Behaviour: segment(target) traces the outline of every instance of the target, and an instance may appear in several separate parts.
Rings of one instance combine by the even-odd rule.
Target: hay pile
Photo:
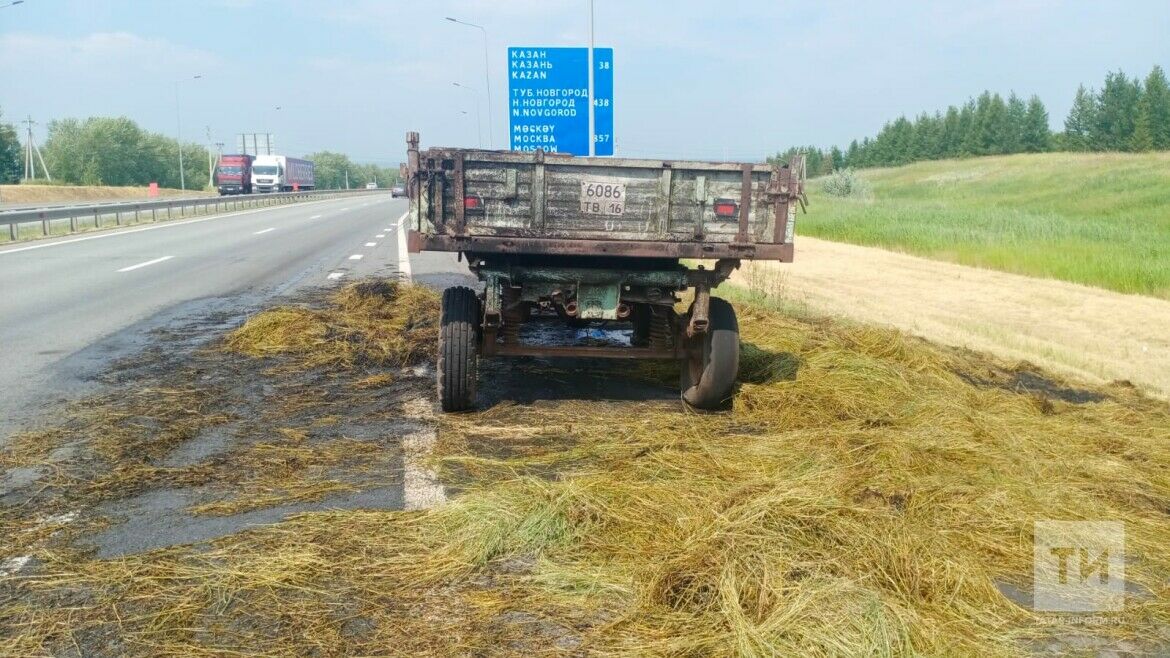
[[[375,280],[345,286],[335,295],[327,309],[285,306],[266,310],[249,319],[244,326],[229,335],[225,344],[230,349],[253,357],[296,355],[300,368],[365,365],[402,366],[433,356],[437,341],[438,301],[434,293],[422,287],[403,285],[391,280]]]
[[[43,568],[18,584],[18,595],[0,604],[0,653],[70,652],[75,643],[136,655],[601,654],[648,655],[1017,655],[1077,637],[1090,649],[1121,641],[1156,650],[1170,640],[1170,410],[1121,384],[1093,392],[1074,390],[1022,367],[1006,368],[976,355],[944,351],[893,331],[798,318],[757,308],[740,308],[745,347],[741,391],[730,414],[693,414],[673,403],[552,401],[531,406],[507,405],[443,419],[434,466],[462,494],[441,508],[420,512],[344,512],[311,514],[216,541],[211,548],[174,549],[107,562],[42,555]],[[1034,613],[1001,595],[997,583],[1028,589],[1032,567],[1032,523],[1044,519],[1122,520],[1127,525],[1127,576],[1135,593],[1112,623],[1084,628],[1069,620]],[[358,355],[327,345],[328,359],[281,346],[312,363],[352,363]],[[347,335],[339,319],[315,336]]]

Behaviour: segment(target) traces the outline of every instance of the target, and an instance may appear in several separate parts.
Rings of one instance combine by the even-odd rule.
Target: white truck
[[[310,161],[279,155],[257,155],[252,163],[252,190],[259,193],[313,190],[314,186],[314,164]]]

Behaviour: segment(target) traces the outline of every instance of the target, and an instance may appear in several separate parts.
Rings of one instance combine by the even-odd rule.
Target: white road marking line
[[[346,274],[343,272],[332,272],[327,275],[327,279],[334,280],[342,278]]]
[[[445,488],[441,483],[437,475],[427,464],[427,457],[432,453],[437,439],[434,427],[415,432],[402,437],[401,446],[403,457],[403,505],[406,510],[426,509],[441,505],[446,501]],[[402,406],[404,415],[410,418],[433,421],[434,413],[430,401],[424,397],[407,400]]]
[[[376,247],[378,243],[374,242],[368,242],[364,244],[367,247]]]
[[[394,231],[395,229],[395,227],[389,227],[382,230],[389,232],[390,231]]]
[[[259,235],[272,231],[276,230],[275,229],[274,227],[269,228],[254,232],[254,235]]]
[[[399,219],[397,223],[398,263],[398,270],[401,276],[410,281],[412,277],[405,227],[405,222],[409,213],[404,213]]]
[[[339,212],[346,212],[350,210],[350,207],[344,207],[346,208],[342,208]]]
[[[349,256],[349,260],[359,260],[363,258],[363,254],[356,254]]]
[[[148,226],[123,230],[109,230],[93,235],[52,242],[45,242],[12,249],[0,250],[0,256],[8,254],[63,245],[92,240],[113,237],[146,231],[169,228],[191,224],[228,218],[251,213],[282,209],[286,207],[280,206],[278,207],[263,207],[187,220],[167,220]],[[334,199],[324,199],[317,201],[304,202],[304,205],[326,203]]]
[[[375,237],[380,239],[385,237],[385,234],[376,234],[376,236]]]
[[[308,218],[310,219],[318,219],[323,215],[318,214],[317,215],[313,215]]]
[[[121,273],[135,270],[172,259],[174,256],[165,256],[119,269],[117,272]]]

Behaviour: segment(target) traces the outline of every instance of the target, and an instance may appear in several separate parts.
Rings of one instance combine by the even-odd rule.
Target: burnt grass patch
[[[183,347],[187,330],[176,330],[110,375],[110,389],[11,441],[0,454],[5,470],[31,469],[39,475],[3,494],[0,592],[0,653],[20,655],[536,655],[1017,655],[1079,651],[1165,652],[1170,624],[1170,524],[1170,409],[1129,386],[1086,386],[976,354],[939,348],[893,330],[796,317],[750,305],[740,307],[744,373],[732,408],[724,413],[692,414],[666,393],[671,368],[592,369],[588,381],[644,388],[621,396],[568,391],[578,370],[570,364],[491,365],[514,390],[551,381],[562,394],[490,395],[476,412],[432,418],[435,294],[417,288],[376,281],[259,313],[220,339]],[[1046,519],[1122,521],[1126,530],[1127,594],[1123,612],[1086,631],[1075,619],[1044,615],[1020,603],[1032,594],[1033,522]],[[427,464],[456,495],[433,509],[398,511],[403,436],[436,432]],[[175,542],[120,551],[96,544],[152,503],[160,513],[134,527]]]

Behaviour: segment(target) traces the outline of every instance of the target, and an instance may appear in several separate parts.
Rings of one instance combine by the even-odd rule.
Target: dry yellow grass
[[[730,413],[694,414],[671,402],[548,401],[532,405],[506,405],[443,419],[433,463],[446,483],[463,491],[444,506],[420,512],[340,512],[312,514],[224,538],[209,548],[172,549],[106,561],[53,552],[36,554],[42,566],[15,585],[19,595],[0,600],[0,654],[67,653],[77,641],[127,655],[796,655],[1023,655],[1045,639],[1091,635],[1103,646],[1122,640],[1157,649],[1170,622],[1170,470],[1170,409],[1123,385],[1080,392],[974,353],[944,350],[896,331],[740,307],[744,349],[741,390]],[[1107,624],[1085,628],[1068,619],[1034,613],[1001,595],[998,581],[1028,587],[1032,568],[1032,523],[1045,519],[1122,521],[1126,527],[1127,578],[1137,591]],[[337,368],[361,360],[325,346]]]
[[[91,186],[51,185],[36,185],[0,185],[0,199],[5,203],[25,204],[30,203],[63,203],[77,201],[95,201],[134,200],[148,198],[148,187]],[[182,190],[167,188],[159,188],[159,197],[211,195],[215,193],[199,190]]]
[[[295,355],[300,367],[307,368],[329,365],[403,365],[433,355],[436,348],[438,303],[434,293],[420,287],[402,285],[394,281],[380,280],[348,285],[334,296],[331,308],[326,310],[297,307],[279,307],[261,312],[247,321],[245,325],[228,336],[226,342],[228,348],[253,357]]]
[[[1066,375],[1096,383],[1127,379],[1164,398],[1170,397],[1170,309],[1170,300],[1126,294],[1049,279],[1041,279],[948,263],[885,250],[800,237],[794,264],[747,263],[732,279],[732,283],[766,294],[773,300],[804,305],[813,313],[840,316],[856,321],[890,325],[940,343],[985,351],[1010,360],[1026,360]]]

